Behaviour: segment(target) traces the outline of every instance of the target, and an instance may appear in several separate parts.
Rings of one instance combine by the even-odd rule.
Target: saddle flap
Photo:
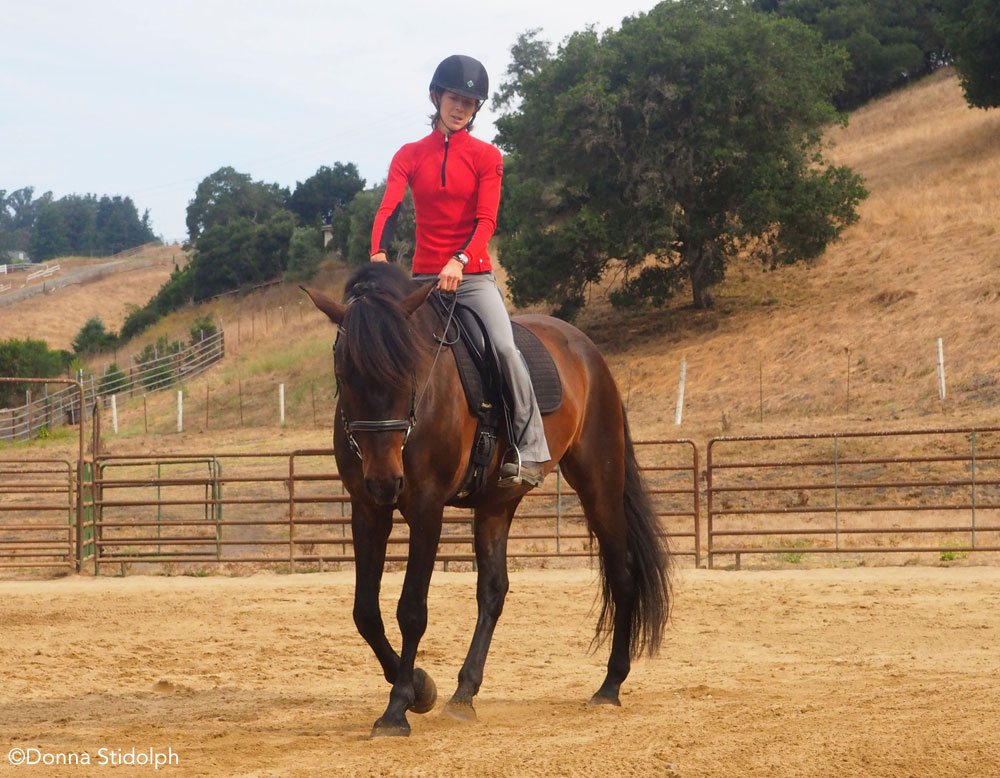
[[[450,330],[444,337],[452,348],[470,411],[474,415],[479,416],[484,405],[499,406],[499,389],[503,384],[500,369],[479,318],[474,311],[456,303]],[[553,358],[536,334],[522,325],[512,321],[515,344],[525,360],[540,412],[544,415],[552,413],[560,407],[562,399],[562,384]],[[444,323],[448,321],[448,310],[439,294],[434,294],[431,298],[434,302],[434,307]],[[470,321],[475,323],[475,329],[468,326]]]

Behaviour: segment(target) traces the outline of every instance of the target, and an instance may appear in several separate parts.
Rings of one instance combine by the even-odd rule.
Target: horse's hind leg
[[[562,471],[578,495],[590,529],[598,539],[603,575],[603,605],[598,627],[598,636],[610,628],[612,632],[612,645],[604,682],[590,700],[590,705],[603,704],[620,705],[619,689],[631,669],[631,635],[633,611],[636,606],[636,591],[628,552],[626,519],[623,505],[624,473],[622,456],[613,451],[614,439],[604,441],[601,446],[588,448],[589,456],[581,455],[582,448],[571,452],[561,462]]]
[[[475,517],[475,545],[478,567],[477,590],[478,617],[468,654],[460,671],[458,688],[445,708],[445,713],[460,720],[475,720],[473,698],[480,688],[486,658],[496,624],[501,614],[509,586],[506,559],[507,540],[510,524],[520,498],[502,505],[476,509]]]

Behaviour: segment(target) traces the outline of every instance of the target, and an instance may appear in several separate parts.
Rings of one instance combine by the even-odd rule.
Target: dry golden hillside
[[[45,341],[52,349],[72,349],[71,342],[88,319],[98,316],[108,330],[119,331],[131,305],[142,306],[154,295],[169,277],[175,262],[183,264],[185,258],[178,246],[159,246],[150,248],[121,263],[112,275],[95,280],[87,280],[8,306],[0,306],[0,339],[29,338]],[[57,280],[82,268],[110,264],[110,259],[69,258],[58,260],[62,271],[52,280]],[[18,285],[25,283],[20,275],[7,277]],[[42,286],[41,280],[28,283],[32,286]]]

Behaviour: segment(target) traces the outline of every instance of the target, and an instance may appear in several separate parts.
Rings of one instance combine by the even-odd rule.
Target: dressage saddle
[[[496,450],[499,430],[504,425],[508,440],[514,439],[510,410],[512,404],[495,351],[481,319],[474,310],[451,299],[447,300],[436,290],[429,298],[445,329],[440,339],[450,347],[456,360],[469,411],[478,420],[469,463],[463,482],[448,504],[464,508],[483,487]],[[539,338],[529,329],[512,321],[515,344],[525,359],[540,412],[545,415],[558,410],[562,401],[562,384],[553,358]]]

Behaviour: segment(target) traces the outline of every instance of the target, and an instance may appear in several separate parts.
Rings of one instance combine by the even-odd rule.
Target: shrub
[[[125,373],[120,369],[116,363],[112,363],[105,374],[102,378],[99,387],[99,393],[102,395],[109,395],[118,393],[127,387],[128,383],[128,379]]]
[[[117,335],[106,330],[105,326],[99,317],[91,317],[84,325],[78,333],[72,344],[75,354],[85,354],[92,353],[113,347],[117,341]]]
[[[213,322],[213,318],[211,313],[196,318],[190,329],[190,345],[193,346],[216,335],[218,330]]]
[[[172,360],[169,358],[183,349],[183,344],[179,341],[168,344],[166,337],[162,335],[155,344],[147,344],[139,356],[137,361],[139,365],[141,380],[146,389],[151,390],[163,389],[173,383],[174,377],[170,368]]]

